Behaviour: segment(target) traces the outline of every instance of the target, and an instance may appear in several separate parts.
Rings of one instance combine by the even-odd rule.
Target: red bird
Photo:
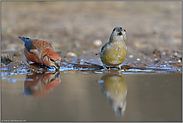
[[[48,42],[36,39],[32,39],[25,37],[19,37],[24,43],[25,49],[24,47],[24,52],[27,62],[32,61],[32,62],[37,63],[43,64],[47,66],[53,66],[58,70],[60,66],[59,67],[60,60],[61,62],[61,57],[55,52],[53,48]]]
[[[54,73],[39,74],[35,73],[30,75],[27,74],[26,77],[24,84],[24,94],[29,95],[31,95],[37,97],[44,97],[48,95],[51,91],[61,83],[60,73],[58,72]]]

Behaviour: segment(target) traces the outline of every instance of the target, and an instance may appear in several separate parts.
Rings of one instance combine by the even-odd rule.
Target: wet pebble
[[[68,52],[67,54],[67,58],[71,60],[77,60],[78,57],[76,53],[72,52]]]
[[[176,52],[173,54],[176,56],[179,54]]]
[[[73,52],[68,52],[67,55],[69,57],[77,57],[77,55]]]
[[[181,63],[181,60],[178,60],[179,63]]]
[[[102,44],[102,41],[99,39],[98,39],[94,41],[93,44],[98,47],[99,46],[103,45]]]
[[[162,55],[166,55],[166,52],[162,52]]]
[[[129,55],[129,58],[133,58],[133,55]]]

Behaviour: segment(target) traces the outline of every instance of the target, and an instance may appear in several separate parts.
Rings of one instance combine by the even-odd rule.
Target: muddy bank
[[[91,2],[86,2],[2,2],[2,29],[1,52],[1,56],[6,56],[9,54],[17,60],[25,63],[25,58],[23,52],[23,45],[22,41],[18,39],[18,36],[26,36],[31,38],[35,38],[47,41],[51,43],[60,56],[67,59],[67,52],[74,52],[79,59],[101,65],[99,56],[95,56],[95,53],[100,52],[101,47],[107,42],[114,26],[121,26],[127,30],[127,41],[128,53],[124,65],[134,64],[135,67],[139,64],[144,66],[153,65],[157,67],[160,65],[165,65],[169,64],[178,65],[180,67],[182,59],[181,40],[181,2],[114,2]]]

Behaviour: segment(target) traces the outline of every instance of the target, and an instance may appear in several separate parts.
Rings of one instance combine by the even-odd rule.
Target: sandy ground
[[[70,51],[74,52],[80,57],[99,60],[99,57],[93,54],[100,52],[101,47],[107,42],[114,27],[121,26],[127,30],[127,43],[128,51],[127,60],[137,60],[137,58],[144,60],[153,56],[153,52],[157,51],[164,55],[165,58],[174,55],[181,55],[182,50],[181,47],[181,26],[181,2],[120,2],[122,1],[114,2],[64,2],[1,2],[2,12],[2,25],[1,56],[4,56],[8,54],[13,55],[20,60],[25,60],[23,53],[23,42],[17,36],[25,36],[31,38],[44,40],[50,42],[58,53],[63,57]],[[97,40],[102,41],[102,44],[97,45],[93,42]]]

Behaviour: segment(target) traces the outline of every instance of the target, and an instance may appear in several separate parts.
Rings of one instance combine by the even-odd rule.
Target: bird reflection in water
[[[44,73],[46,74],[35,73],[27,74],[24,84],[24,95],[31,95],[35,97],[44,97],[48,95],[56,86],[58,86],[61,81],[60,77],[60,73],[58,72],[54,72],[56,73]]]
[[[127,88],[126,83],[123,77],[121,77],[123,76],[118,74],[120,73],[104,73],[102,77],[100,81],[99,81],[100,83],[102,92],[104,93],[109,100],[112,108],[114,112],[118,114],[120,116],[122,116],[124,114],[126,107],[126,102]]]

